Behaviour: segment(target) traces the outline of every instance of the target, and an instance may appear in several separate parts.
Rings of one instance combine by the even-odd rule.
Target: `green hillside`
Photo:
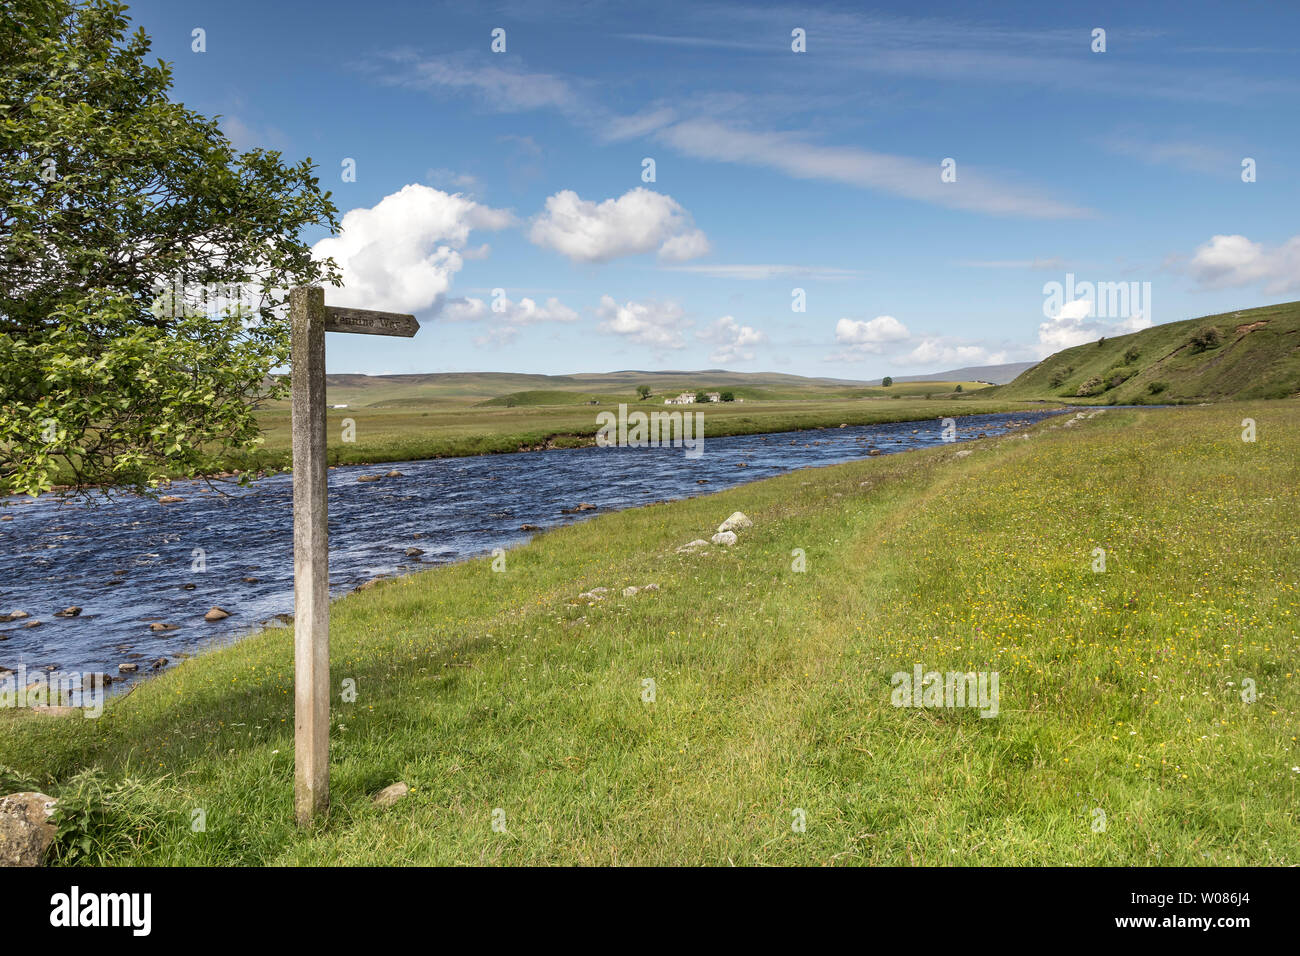
[[[988,390],[988,395],[1003,399],[1065,399],[1082,404],[1163,404],[1286,397],[1300,393],[1300,302],[1292,302],[1159,325],[1137,332],[1063,350],[1040,362],[1007,385]]]

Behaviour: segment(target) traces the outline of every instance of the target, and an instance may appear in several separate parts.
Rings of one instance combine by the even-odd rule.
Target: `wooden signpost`
[[[307,826],[329,804],[329,711],[330,707],[328,529],[325,381],[325,331],[412,337],[420,327],[413,315],[324,306],[324,290],[316,285],[293,288],[289,296],[292,334],[292,434],[295,608],[294,629],[295,704],[295,815],[299,826]]]

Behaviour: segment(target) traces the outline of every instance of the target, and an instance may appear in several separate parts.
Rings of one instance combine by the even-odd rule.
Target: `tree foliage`
[[[165,62],[147,63],[151,43],[142,30],[129,35],[124,5],[113,0],[17,0],[0,8],[0,493],[38,493],[61,481],[77,486],[118,485],[145,492],[163,476],[198,474],[222,452],[260,441],[254,413],[258,401],[283,394],[284,382],[268,374],[288,361],[289,331],[284,306],[292,285],[339,281],[334,263],[314,261],[300,232],[311,225],[337,228],[336,209],[315,178],[310,160],[287,166],[275,150],[236,151],[214,120],[170,100],[171,70]]]

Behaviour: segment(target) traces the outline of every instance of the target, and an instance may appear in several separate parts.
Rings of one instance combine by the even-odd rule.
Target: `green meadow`
[[[1043,406],[1015,400],[985,401],[973,385],[970,392],[933,392],[931,398],[898,392],[898,398],[873,396],[831,398],[813,395],[798,399],[664,406],[660,395],[640,403],[633,394],[599,393],[598,406],[570,400],[575,393],[526,393],[527,401],[512,405],[493,400],[471,404],[412,398],[330,409],[327,413],[327,446],[331,464],[345,464],[402,461],[451,456],[517,452],[549,447],[577,447],[594,444],[601,411],[616,411],[621,402],[631,411],[690,411],[704,414],[704,435],[712,437],[906,421],[1023,410]],[[259,414],[265,443],[252,452],[225,456],[220,466],[245,470],[281,469],[290,467],[290,413],[287,404],[268,407]]]
[[[271,630],[181,663],[112,703],[100,720],[4,712],[0,748],[4,776],[63,798],[70,816],[57,850],[60,861],[105,864],[511,864],[1298,865],[1300,598],[1300,401],[1160,409],[1106,409],[1088,418],[1058,417],[1007,436],[801,471],[707,496],[615,513],[543,534],[507,554],[501,573],[486,558],[387,581],[337,601],[332,609],[332,808],[312,830],[293,826],[292,630]],[[967,708],[896,707],[890,702],[894,674],[923,670],[998,673],[998,716]],[[677,552],[737,510],[754,520],[734,547]],[[374,806],[373,795],[398,780],[412,792],[388,809]],[[1243,418],[1256,421],[1255,442],[1243,441]]]

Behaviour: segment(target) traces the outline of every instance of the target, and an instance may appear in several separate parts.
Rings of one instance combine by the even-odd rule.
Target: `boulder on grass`
[[[56,836],[56,826],[51,822],[56,800],[42,793],[28,791],[0,797],[0,866],[17,867],[35,867],[41,865],[46,852]]]
[[[749,528],[753,526],[753,521],[741,512],[735,512],[730,516],[717,529],[718,532],[736,531]]]
[[[712,543],[716,545],[729,546],[735,545],[738,539],[735,533],[731,531],[723,531],[713,535],[711,539]]]
[[[373,803],[379,807],[391,807],[409,794],[409,786],[404,782],[397,782],[380,791],[373,799]]]

